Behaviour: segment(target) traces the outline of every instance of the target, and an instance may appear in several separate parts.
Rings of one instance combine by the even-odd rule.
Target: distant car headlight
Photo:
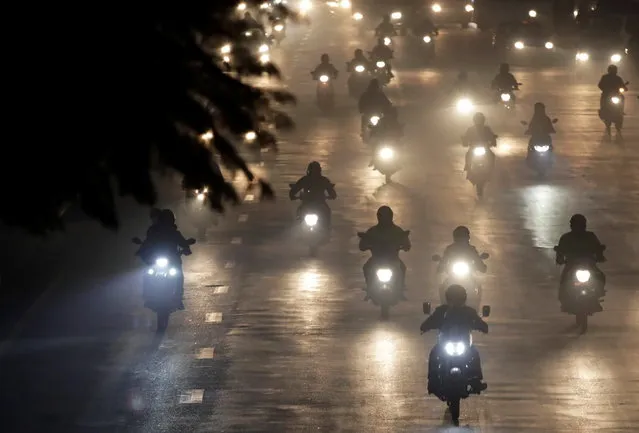
[[[269,51],[269,49],[268,45],[264,44],[262,44],[261,46],[260,44],[259,51],[261,53],[265,53]]]
[[[364,72],[366,68],[362,65],[358,65],[355,67],[355,71],[359,73],[360,73]]]
[[[576,55],[576,60],[580,61],[581,62],[585,62],[589,60],[589,54],[586,52],[578,52]]]
[[[378,153],[379,157],[384,160],[388,160],[393,158],[394,156],[394,151],[391,147],[385,146],[380,149]]]
[[[379,281],[383,283],[388,283],[391,279],[393,275],[393,274],[392,270],[388,269],[381,269],[377,270],[376,275]]]
[[[466,277],[470,272],[470,268],[468,264],[468,263],[459,261],[453,264],[452,268],[452,272],[455,276],[460,277]],[[484,149],[482,148],[477,148],[474,150],[480,149]]]
[[[431,8],[433,12],[438,13],[440,13],[442,10],[442,8],[440,4],[436,3],[434,4],[433,4]]]
[[[514,47],[519,50],[523,49],[525,46],[523,42],[521,41],[517,41],[514,43]]]
[[[327,83],[329,81],[329,77],[327,75],[323,75],[319,77],[319,81],[322,83]]]
[[[155,265],[160,268],[163,268],[168,266],[169,262],[167,258],[162,257],[156,259]]]
[[[274,30],[278,32],[282,32],[284,29],[284,25],[280,24],[278,24],[274,26]]]
[[[578,282],[583,283],[585,283],[589,281],[591,277],[591,275],[590,271],[586,270],[578,270],[575,272],[575,276]]]
[[[611,102],[614,104],[619,104],[621,100],[619,97],[615,96],[614,95],[611,99]]]
[[[358,12],[357,11],[354,15],[353,13],[353,18],[354,20],[359,21],[363,19],[364,17],[362,13]]]
[[[391,19],[396,20],[398,20],[402,18],[402,13],[397,11],[392,13],[391,14]]]
[[[610,58],[611,62],[616,63],[620,62],[622,60],[622,56],[619,54],[613,54]]]
[[[449,342],[444,345],[445,352],[450,356],[460,356],[464,354],[466,349],[465,343],[461,342]]]
[[[500,96],[502,101],[505,102],[507,102],[511,100],[511,95],[507,93],[502,93]]]
[[[468,4],[466,5],[465,6],[465,10],[466,12],[470,12],[474,11],[474,7],[472,5]]]
[[[545,48],[550,50],[554,48],[554,44],[550,41],[545,43]]]
[[[549,151],[550,147],[549,145],[536,145],[535,144],[534,149],[536,152],[544,153],[548,151]]]
[[[473,149],[473,152],[474,156],[484,156],[486,153],[486,149],[483,147],[477,147]]]
[[[432,40],[431,36],[427,35],[423,37],[423,41],[426,43],[430,43]]]
[[[371,116],[369,120],[370,124],[373,124],[371,125],[376,126],[380,120],[380,117],[378,116]]]
[[[317,225],[319,219],[318,215],[314,214],[308,214],[304,216],[304,221],[306,225],[310,227],[315,227],[313,226]]]
[[[383,68],[387,65],[386,64],[384,61],[377,61],[376,63],[376,67],[379,68]]]
[[[463,98],[459,100],[458,101],[456,105],[457,111],[461,113],[466,114],[473,110],[474,106],[471,100],[467,98]]]

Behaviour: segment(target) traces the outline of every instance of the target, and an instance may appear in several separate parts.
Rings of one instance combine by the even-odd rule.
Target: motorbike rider
[[[555,247],[556,255],[556,263],[559,265],[565,265],[560,278],[559,295],[559,300],[563,302],[565,291],[565,282],[570,277],[571,272],[580,260],[593,260],[593,265],[594,276],[599,282],[600,297],[605,293],[604,288],[606,280],[605,275],[594,263],[606,262],[603,252],[605,247],[599,240],[595,233],[587,230],[587,220],[585,216],[581,214],[574,214],[570,220],[570,225],[571,231],[562,235],[557,246]]]
[[[376,128],[371,133],[371,138],[376,140],[393,139],[397,140],[403,136],[403,131],[404,125],[398,121],[398,111],[396,107],[390,107],[385,113],[383,117],[380,120]]]
[[[384,37],[395,36],[397,35],[397,33],[394,25],[392,24],[390,15],[387,14],[383,16],[381,23],[376,27],[375,32],[375,36],[382,39],[382,43]]]
[[[484,114],[479,112],[474,115],[473,120],[474,125],[468,129],[462,139],[464,147],[469,147],[467,154],[466,152],[464,171],[468,172],[469,171],[472,159],[472,153],[475,146],[481,144],[487,144],[491,147],[495,147],[497,137],[489,126],[486,125],[486,120]],[[490,152],[491,163],[494,163],[494,154]]]
[[[618,93],[620,88],[627,92],[627,87],[624,80],[618,75],[618,67],[615,65],[610,65],[607,70],[607,74],[602,75],[597,87],[601,90],[600,103],[600,117],[602,112],[607,106],[607,99],[612,95]],[[610,126],[606,125],[607,132],[610,130]]]
[[[347,72],[352,72],[354,67],[358,65],[361,65],[365,67],[367,71],[371,71],[370,65],[370,61],[366,57],[362,49],[355,49],[353,59],[346,63],[347,68]]]
[[[508,63],[501,63],[499,73],[496,75],[491,84],[491,89],[498,91],[505,91],[518,90],[520,86],[512,73],[510,73],[510,67]]]
[[[552,140],[549,134],[556,133],[551,119],[547,116],[544,103],[539,102],[534,104],[534,114],[528,125],[525,135],[531,135],[528,146],[528,151],[531,151],[534,143],[548,143],[552,147]]]
[[[421,324],[420,329],[422,333],[436,329],[445,332],[453,329],[468,332],[475,330],[488,334],[488,325],[478,314],[476,310],[465,305],[467,298],[466,290],[461,285],[452,285],[446,289],[445,295],[447,304],[437,307],[429,317]],[[469,366],[472,372],[470,377],[472,390],[477,393],[487,389],[487,384],[483,382],[483,376],[479,354],[475,346],[469,346],[470,355]],[[442,349],[439,344],[434,346],[429,355],[428,376],[428,394],[434,394],[438,392],[438,380],[437,371],[438,359],[442,354]]]
[[[377,211],[378,224],[367,230],[360,240],[359,245],[360,251],[371,251],[372,257],[364,264],[363,269],[367,290],[370,286],[370,283],[376,262],[389,260],[398,262],[401,270],[401,290],[405,292],[405,286],[406,266],[399,257],[399,250],[409,251],[411,247],[410,239],[404,230],[393,223],[393,210],[388,206],[381,206]]]
[[[320,63],[311,73],[314,79],[317,79],[320,75],[325,74],[329,76],[333,79],[337,78],[338,71],[335,67],[330,61],[330,57],[327,53],[322,54],[320,59]]]
[[[423,36],[435,34],[437,32],[437,28],[430,17],[431,16],[425,15],[416,19],[411,27],[412,27],[412,31],[415,35],[421,39]]]
[[[390,78],[394,77],[394,76],[391,70],[390,60],[393,59],[393,50],[384,44],[384,39],[379,37],[377,44],[371,51],[371,57],[374,63],[379,60],[386,62],[385,68]]]
[[[470,261],[472,268],[480,272],[485,273],[487,269],[486,265],[483,261],[475,246],[470,244],[470,230],[465,226],[458,226],[452,231],[453,243],[447,246],[444,251],[438,266],[437,273],[441,272],[447,269],[453,259],[457,257],[462,257]]]
[[[326,228],[331,228],[331,210],[326,202],[327,198],[333,200],[337,197],[334,186],[328,178],[322,175],[322,168],[319,162],[313,161],[307,165],[306,175],[299,179],[291,188],[289,192],[289,199],[294,200],[299,192],[302,203],[298,210],[299,217],[302,208],[308,205],[319,207],[325,218]]]
[[[392,104],[388,98],[383,92],[380,84],[377,79],[372,79],[369,84],[368,88],[366,90],[360,97],[358,104],[359,111],[362,116],[361,121],[361,130],[363,135],[366,127],[367,117],[368,114],[376,113],[383,114],[392,108]]]

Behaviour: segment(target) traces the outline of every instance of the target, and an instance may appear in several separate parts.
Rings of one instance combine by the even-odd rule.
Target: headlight
[[[312,9],[312,2],[309,0],[301,0],[299,4],[299,8],[301,12],[306,12]]]
[[[545,48],[550,50],[554,48],[554,44],[551,42],[546,42],[545,44]]]
[[[198,193],[196,197],[198,201],[204,201],[206,197],[206,194],[204,193]]]
[[[589,60],[589,54],[586,52],[578,52],[576,55],[576,60],[580,61],[581,62],[585,62]]]
[[[353,15],[353,19],[357,21],[359,21],[363,19],[364,17],[362,13],[358,12],[357,12]]]
[[[156,260],[155,265],[158,267],[163,268],[167,266],[169,262],[167,258],[162,257],[157,259]]]
[[[547,152],[550,148],[550,146],[548,145],[535,145],[534,148],[535,151],[538,152],[542,153]]]
[[[262,64],[265,64],[270,62],[270,56],[267,54],[262,54],[259,59]]]
[[[359,73],[363,72],[365,71],[365,67],[362,65],[358,65],[355,67],[355,71]]]
[[[576,278],[579,283],[585,283],[589,281],[591,276],[591,275],[590,271],[586,270],[577,270],[575,274]]]
[[[380,120],[380,117],[378,116],[371,116],[370,120],[369,118],[370,124],[374,125],[377,125]]]
[[[622,56],[619,54],[615,54],[610,57],[611,62],[616,63],[620,62],[622,60]]]
[[[267,9],[269,8],[269,4],[266,2],[265,2],[260,5],[260,9]]]
[[[310,227],[314,227],[317,223],[319,218],[318,219],[318,215],[314,214],[308,214],[304,216],[304,221],[306,225]]]
[[[377,61],[376,63],[376,67],[379,68],[384,68],[386,65],[384,61]]]
[[[169,275],[172,276],[178,275],[177,274],[177,269],[173,268],[172,267],[169,271]]]
[[[392,41],[389,37],[385,37],[384,40],[384,44],[388,46],[389,45],[390,45]]]
[[[209,141],[213,139],[213,133],[212,131],[208,131],[208,132],[201,134],[199,138],[204,141]]]
[[[231,45],[229,44],[227,44],[221,47],[221,53],[224,54],[229,54],[231,51]]]
[[[346,9],[350,8],[351,7],[351,3],[350,0],[341,0],[340,5],[341,8]]]
[[[459,277],[463,277],[467,276],[470,272],[470,268],[467,262],[457,262],[453,264],[452,268],[452,272],[455,276]],[[476,148],[479,149],[483,149],[481,148]]]
[[[402,13],[397,11],[392,13],[391,14],[391,19],[398,20],[402,18]]]
[[[529,17],[533,18],[537,17],[537,12],[534,10],[530,10],[528,13]]]
[[[477,147],[473,149],[473,154],[476,156],[484,156],[486,153],[486,149],[483,147]]]
[[[619,97],[615,96],[614,95],[611,99],[611,102],[614,104],[619,104],[621,100]]]
[[[231,60],[229,56],[223,56],[223,62],[226,63],[230,63]]]
[[[442,9],[441,5],[437,4],[433,4],[431,8],[433,12],[438,13],[442,11]]]
[[[426,43],[430,43],[432,40],[432,38],[428,35],[427,35],[423,37],[423,41]]]
[[[384,147],[379,150],[378,154],[380,158],[385,160],[392,159],[394,156],[394,151],[392,148],[388,147]]]
[[[245,2],[244,4],[243,2],[238,4],[237,9],[238,11],[242,11],[246,10],[247,6]]]
[[[383,283],[388,283],[391,279],[393,275],[393,272],[389,269],[381,269],[377,270],[376,275],[379,281]]]
[[[623,88],[619,88],[619,93],[624,93],[625,91],[625,89]]]
[[[269,49],[268,45],[264,44],[262,44],[261,46],[260,44],[259,51],[261,53],[265,53],[269,51]]]
[[[473,104],[471,100],[467,98],[463,98],[457,101],[456,107],[458,111],[458,112],[466,114],[473,110],[474,108]]]
[[[274,30],[278,32],[280,32],[284,30],[284,25],[280,24],[278,24],[274,26]]]
[[[502,93],[500,96],[502,101],[505,102],[507,102],[511,100],[511,95],[507,93]]]
[[[257,138],[257,134],[253,131],[250,131],[246,133],[244,137],[246,141],[253,141]]]
[[[319,77],[319,81],[323,83],[327,83],[329,81],[329,77],[327,75],[323,75]]]
[[[472,5],[468,4],[466,5],[465,6],[465,10],[466,12],[470,12],[474,11],[474,7]]]
[[[514,43],[514,47],[519,50],[523,49],[525,46],[523,42],[521,41],[517,41]]]
[[[465,344],[462,342],[449,342],[444,345],[445,352],[450,356],[459,356],[463,355],[466,349]]]

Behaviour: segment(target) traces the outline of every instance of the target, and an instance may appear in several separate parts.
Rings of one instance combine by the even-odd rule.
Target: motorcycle
[[[391,22],[394,26],[396,30],[401,36],[405,36],[407,32],[406,26],[403,20],[403,15],[401,11],[393,11],[390,15]]]
[[[326,210],[324,206],[313,203],[303,203],[298,212],[297,219],[300,221],[303,234],[309,247],[310,256],[316,256],[320,245],[326,241],[330,230],[325,220],[326,216],[325,214]],[[294,200],[303,200],[303,194]],[[289,187],[293,188],[295,184],[289,184]],[[329,196],[325,199],[331,199]]]
[[[468,294],[470,300],[469,304],[474,308],[478,307],[481,299],[482,291],[481,285],[476,276],[475,270],[471,261],[467,260],[462,256],[451,260],[447,269],[447,274],[439,289],[440,297],[443,304],[445,301],[445,292],[447,288],[454,284],[459,285],[465,288]],[[433,255],[431,259],[435,262],[441,262],[442,258],[440,255]],[[485,260],[490,257],[488,253],[482,253],[480,256],[481,260]]]
[[[206,202],[207,202],[209,191],[207,187],[202,188],[204,189],[185,189],[185,205],[188,212],[194,220],[198,235],[199,238],[205,238],[206,234],[206,230],[211,220],[212,216],[209,210]]]
[[[440,332],[438,336],[438,346],[443,349],[438,357],[437,371],[438,383],[436,396],[442,401],[446,402],[454,424],[459,426],[460,406],[460,401],[467,398],[472,394],[481,394],[481,391],[474,390],[472,385],[473,373],[470,367],[472,363],[472,334],[466,330],[452,329],[445,332]],[[490,306],[482,306],[482,317],[489,317],[491,311]],[[426,301],[423,305],[423,312],[428,316],[431,312],[431,305]]]
[[[457,98],[455,103],[456,111],[460,114],[466,116],[470,114],[475,112],[475,105],[473,99],[469,96],[465,94],[460,94]]]
[[[608,96],[604,103],[604,105],[600,111],[600,118],[604,123],[608,132],[613,124],[619,133],[623,126],[625,103],[625,88],[621,88],[615,93]],[[626,86],[630,83],[626,81]]]
[[[381,260],[375,263],[374,270],[374,277],[372,280],[372,287],[367,287],[367,295],[366,300],[370,299],[375,306],[380,306],[381,319],[389,319],[390,308],[396,305],[402,299],[402,273],[399,260]],[[361,238],[365,236],[365,232],[358,232],[358,237]],[[408,238],[410,232],[408,229],[405,233]]]
[[[272,28],[272,32],[271,37],[275,42],[278,47],[286,36],[286,24],[284,19],[277,19],[273,21]]]
[[[544,177],[553,165],[554,159],[552,141],[543,141],[539,138],[532,138],[528,148],[527,163],[529,167],[537,172],[540,177]],[[525,121],[520,121],[522,125],[526,126],[529,124]],[[558,119],[553,119],[551,123],[556,124]]]
[[[595,265],[596,260],[590,259],[571,264],[570,275],[561,284],[565,285],[563,288],[562,311],[575,315],[576,324],[584,334],[587,330],[588,324],[588,317],[603,310],[601,305],[605,292],[601,282],[594,277],[598,272]],[[606,247],[602,246],[602,253]],[[553,248],[557,252],[557,246]]]
[[[182,269],[177,259],[182,255],[188,256],[192,253],[188,247],[177,251],[167,252],[153,252],[153,254],[147,257],[142,257],[149,265],[143,279],[143,297],[145,302],[145,306],[156,313],[157,317],[157,331],[161,332],[167,329],[170,314],[178,309],[180,300],[178,296],[180,286],[183,282]],[[135,245],[142,245],[143,243],[140,238],[136,237],[131,240]],[[187,240],[190,246],[197,242],[192,238]]]
[[[397,147],[390,144],[385,143],[374,146],[374,152],[372,164],[373,168],[385,176],[386,183],[390,183],[392,175],[400,170],[400,164],[398,151]]]
[[[475,186],[478,197],[482,197],[485,185],[489,179],[492,171],[495,155],[491,150],[489,144],[485,143],[479,143],[472,146],[471,162],[468,172],[468,180]]]
[[[424,35],[421,39],[421,45],[422,49],[426,55],[426,60],[430,60],[435,57],[435,39],[438,34],[438,31],[437,31]]]
[[[498,89],[499,99],[500,97],[501,104],[505,109],[509,110],[513,110],[515,107],[516,98],[514,93],[517,88],[513,88],[509,89]],[[517,83],[518,87],[522,85],[522,83]]]
[[[372,130],[376,128],[384,114],[378,113],[369,113],[362,115],[362,123],[363,127],[362,134],[362,140],[366,143],[369,141],[372,133]]]
[[[366,30],[366,28],[364,22],[364,18],[365,18],[363,13],[359,11],[355,11],[352,16],[352,20],[353,19],[358,30],[358,34],[361,35],[365,34]]]
[[[347,84],[349,95],[354,98],[359,98],[366,89],[370,81],[370,71],[367,70],[367,66],[364,64],[356,64],[353,66],[347,63],[347,69],[350,69],[351,74],[348,79]]]
[[[313,79],[317,81],[317,88],[316,92],[317,98],[317,103],[320,108],[325,111],[331,109],[334,105],[334,91],[332,83],[332,78],[327,74],[314,74]]]

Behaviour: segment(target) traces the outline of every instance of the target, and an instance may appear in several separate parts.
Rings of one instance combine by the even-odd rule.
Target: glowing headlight
[[[376,67],[379,68],[384,68],[386,65],[384,61],[377,61],[376,63]]]
[[[530,10],[528,13],[529,17],[533,18],[537,17],[537,12],[534,10]]]
[[[450,356],[459,356],[463,355],[466,349],[465,343],[461,342],[449,342],[444,345],[445,352]]]
[[[392,148],[388,147],[384,147],[379,150],[378,154],[380,158],[385,160],[392,159],[394,156],[394,151]]]
[[[550,148],[550,146],[548,145],[535,145],[534,148],[535,151],[538,152],[542,153],[547,152]]]
[[[157,259],[156,260],[155,265],[158,267],[163,268],[167,266],[169,262],[167,258],[162,257]]]
[[[200,135],[200,139],[204,141],[208,141],[212,139],[213,137],[213,132],[211,131],[209,131]]]
[[[319,77],[319,81],[322,83],[327,83],[329,81],[329,77],[327,75],[323,75]]]
[[[227,44],[221,47],[221,53],[224,54],[229,54],[231,51],[231,45],[229,44]]]
[[[177,274],[177,269],[173,268],[172,267],[169,271],[169,275],[172,276],[178,275]]]
[[[587,270],[577,270],[575,274],[577,281],[581,283],[585,283],[589,281],[591,276],[591,273]]]
[[[576,60],[583,62],[585,62],[589,60],[589,54],[586,52],[578,52],[576,55]]]
[[[573,10],[573,17],[575,18],[577,17],[579,13],[578,9],[574,9],[576,10]]]
[[[457,102],[456,107],[458,112],[463,113],[468,113],[474,109],[474,108],[473,104],[471,100],[467,98],[462,98]]]
[[[153,268],[149,268],[147,271],[147,274],[150,275],[154,275],[155,272]]]
[[[619,88],[619,93],[624,93],[625,91],[625,89],[623,88]]]
[[[391,19],[398,20],[402,18],[402,13],[397,11],[392,13],[391,14]]]
[[[244,137],[246,141],[253,141],[257,138],[257,134],[253,131],[250,131],[246,133]]]
[[[260,5],[260,9],[267,9],[269,8],[269,4],[266,2],[265,2]]]
[[[519,50],[523,49],[525,46],[523,42],[521,41],[517,41],[514,43],[514,47]]]
[[[554,48],[554,44],[551,42],[546,42],[545,44],[545,48],[550,50]]]
[[[353,19],[357,21],[359,21],[363,19],[364,17],[362,13],[358,12],[357,12],[353,15]]]
[[[196,197],[198,201],[204,201],[204,200],[206,197],[205,193],[198,193]]]
[[[426,43],[430,43],[432,40],[432,38],[428,35],[427,35],[423,37],[423,41]]]
[[[278,32],[280,32],[284,30],[284,25],[280,24],[278,24],[274,26],[274,30]]]
[[[614,104],[619,104],[621,100],[619,97],[615,96],[614,95],[611,99],[611,102]]]
[[[610,57],[611,62],[616,63],[620,62],[622,60],[622,56],[619,54],[615,54]]]
[[[437,4],[433,4],[431,8],[433,12],[438,13],[439,13],[443,10],[442,9],[441,5]]]
[[[307,214],[306,216],[305,214],[304,220],[305,224],[310,227],[314,227],[317,223],[319,218],[318,219],[318,215],[314,214]]]
[[[299,8],[301,12],[306,12],[312,9],[312,4],[311,0],[301,0],[299,4]]]
[[[468,4],[466,5],[465,6],[465,10],[466,12],[470,12],[474,11],[474,7],[472,5]]]
[[[390,45],[392,41],[389,37],[385,37],[383,41],[386,46]]]
[[[262,54],[259,59],[262,64],[265,64],[270,62],[270,56],[267,54]]]
[[[261,53],[265,53],[269,51],[269,49],[268,45],[264,44],[262,44],[261,46],[260,44],[259,51]]]
[[[347,9],[351,7],[351,3],[350,0],[342,0],[340,3],[340,7],[344,9]]]
[[[371,118],[369,120],[372,125],[376,126],[380,120],[380,117],[378,116],[371,116]]]
[[[463,277],[467,276],[470,272],[470,268],[467,262],[457,262],[453,264],[452,268],[452,272],[455,276],[459,277]],[[476,148],[479,149],[484,149],[482,148]]]
[[[246,10],[247,6],[246,3],[242,3],[244,2],[240,3],[239,3],[237,7],[237,10],[242,11]]]
[[[376,275],[379,281],[383,283],[388,283],[391,279],[393,275],[393,272],[389,269],[381,269],[377,270]]]
[[[365,67],[362,65],[358,65],[355,67],[355,71],[359,73],[363,72],[365,71]]]
[[[477,147],[473,149],[473,154],[476,156],[484,156],[486,153],[486,149],[483,147]]]
[[[229,56],[223,56],[223,62],[226,63],[230,63],[230,59],[231,60]]]
[[[502,101],[505,102],[507,102],[511,100],[511,95],[507,93],[502,93],[500,96]]]

